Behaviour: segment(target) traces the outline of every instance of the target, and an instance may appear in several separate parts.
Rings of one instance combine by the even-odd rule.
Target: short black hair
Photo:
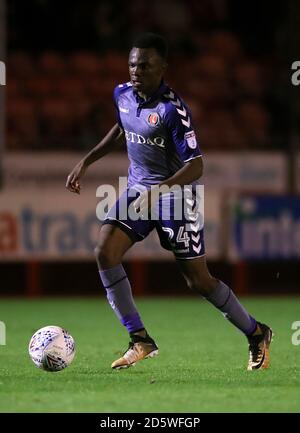
[[[146,32],[138,36],[134,41],[132,45],[132,47],[139,48],[154,48],[161,57],[165,60],[167,59],[168,55],[168,44],[165,38],[158,34],[153,33],[149,32]]]

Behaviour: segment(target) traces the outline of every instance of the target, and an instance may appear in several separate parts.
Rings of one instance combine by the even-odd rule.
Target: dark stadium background
[[[0,198],[2,216],[18,205],[18,196],[39,194],[44,196],[46,208],[50,212],[57,193],[61,202],[70,194],[65,188],[65,180],[74,163],[95,145],[114,122],[112,92],[115,85],[127,81],[127,55],[131,42],[138,33],[147,30],[161,33],[168,39],[170,46],[169,68],[166,79],[190,105],[201,147],[207,161],[214,160],[208,179],[214,179],[213,167],[231,171],[227,157],[240,157],[249,162],[255,186],[244,185],[238,178],[233,184],[226,185],[226,177],[218,179],[211,197],[218,197],[221,213],[218,219],[220,239],[226,238],[229,228],[227,207],[229,194],[270,194],[283,197],[300,194],[300,182],[298,166],[300,143],[299,132],[300,108],[299,89],[291,84],[291,64],[300,58],[299,5],[296,1],[278,2],[261,1],[241,2],[230,0],[153,1],[135,0],[127,2],[103,0],[90,2],[26,1],[1,1],[1,21],[0,60],[6,63],[6,86],[0,86],[4,129],[1,133],[2,190]],[[92,253],[79,257],[73,254],[46,253],[31,255],[29,251],[20,252],[12,239],[7,240],[7,221],[2,218],[0,232],[0,295],[103,295]],[[224,240],[215,255],[211,255],[207,244],[210,271],[230,284],[238,294],[277,294],[298,293],[300,241],[284,256],[272,254],[264,247],[257,258],[231,257],[230,245]],[[153,250],[151,259],[140,260],[138,256],[125,261],[135,295],[190,295],[173,260],[161,260]],[[256,162],[262,153],[270,165],[268,169],[278,181],[278,186],[255,176]],[[108,174],[103,175],[101,166],[106,164],[104,159],[93,171],[93,178],[86,185],[108,181]],[[83,205],[79,196],[70,212]],[[294,206],[296,225],[299,204]],[[56,171],[56,161],[65,161]],[[231,170],[240,169],[237,161]],[[205,189],[210,194],[210,182]],[[52,204],[46,205],[52,194]],[[272,165],[277,157],[280,163]],[[277,168],[283,163],[283,172]],[[124,150],[117,155],[122,159]],[[11,202],[5,201],[9,194]],[[48,166],[50,154],[52,163]],[[30,171],[33,160],[34,170]]]

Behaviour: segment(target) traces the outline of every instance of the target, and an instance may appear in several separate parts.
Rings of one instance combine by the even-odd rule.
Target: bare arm
[[[89,165],[101,158],[121,145],[124,141],[124,134],[117,123],[112,128],[100,142],[73,168],[67,179],[66,186],[71,192],[80,193],[80,183],[79,181],[83,176]]]
[[[179,186],[190,185],[194,181],[198,179],[202,176],[203,172],[203,162],[202,157],[198,157],[188,162],[179,170],[172,176],[159,184],[155,185],[149,190],[142,193],[137,199],[134,204],[135,210],[145,211],[149,209],[153,203],[151,203],[151,189],[157,188],[157,189],[161,186],[166,185],[170,188],[175,185],[181,185]]]
[[[124,135],[118,124],[115,124],[112,128],[100,142],[83,158],[81,162],[85,165],[86,168],[94,162],[107,154],[122,144]]]
[[[203,162],[202,157],[198,157],[193,159],[187,163],[171,177],[160,183],[158,186],[167,185],[170,189],[174,185],[179,185],[181,186],[188,185],[202,176],[203,172]]]

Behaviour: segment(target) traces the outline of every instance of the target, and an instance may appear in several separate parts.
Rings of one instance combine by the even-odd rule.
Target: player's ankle
[[[147,335],[147,333],[145,329],[143,328],[144,329],[140,329],[131,333],[131,335],[138,335],[145,338]]]
[[[262,333],[262,331],[258,323],[256,326],[256,327],[255,331],[250,335],[252,336],[261,335]]]

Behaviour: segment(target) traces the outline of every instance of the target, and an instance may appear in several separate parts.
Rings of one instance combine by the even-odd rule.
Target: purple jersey
[[[181,99],[173,90],[163,83],[153,95],[146,100],[142,99],[133,88],[130,82],[116,86],[114,93],[114,102],[116,107],[118,123],[125,133],[128,155],[130,161],[128,183],[129,187],[139,184],[149,187],[154,184],[160,183],[173,175],[187,162],[201,155],[192,124],[190,111]]]

